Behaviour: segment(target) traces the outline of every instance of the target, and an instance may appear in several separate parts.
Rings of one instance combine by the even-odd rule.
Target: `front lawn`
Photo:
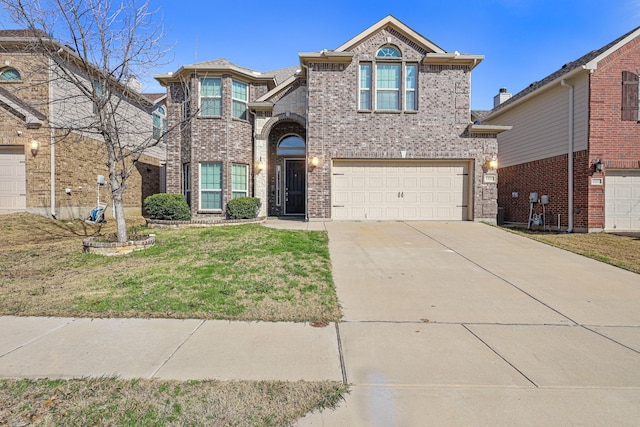
[[[0,380],[0,425],[15,426],[39,425],[52,426],[222,426],[289,426],[310,411],[327,408],[334,408],[341,401],[347,389],[339,382],[246,382],[192,381],[185,382],[152,380],[126,380],[111,378],[56,380]]]
[[[561,233],[513,229],[511,231],[538,241],[588,257],[640,274],[640,238],[601,232],[599,233]]]
[[[164,230],[137,228],[136,232],[157,234],[157,244],[152,248],[116,258],[82,253],[81,239],[86,235],[110,231],[78,221],[53,221],[27,214],[0,216],[0,227],[4,234],[0,246],[0,315],[86,317],[155,317],[277,321],[337,321],[341,316],[332,280],[327,233],[270,229],[256,224],[219,227]]]

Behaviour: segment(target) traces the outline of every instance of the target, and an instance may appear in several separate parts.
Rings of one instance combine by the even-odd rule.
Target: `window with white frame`
[[[360,66],[360,75],[359,80],[360,84],[359,99],[359,110],[371,110],[371,63],[361,63]]]
[[[237,164],[233,163],[232,166],[232,198],[247,197],[248,195],[248,166],[244,164]]]
[[[246,120],[247,118],[248,89],[248,85],[244,83],[233,80],[232,85],[232,111],[233,117]]]
[[[164,107],[160,106],[152,113],[153,123],[153,139],[158,140],[166,133],[167,129],[167,124],[166,113]]]
[[[359,83],[358,108],[362,111],[372,110],[383,111],[417,111],[418,67],[416,63],[407,63],[402,60],[401,52],[395,46],[384,46],[378,49],[373,63],[365,62],[361,63],[359,69]]]
[[[12,68],[8,67],[10,68],[5,68],[1,70],[0,71],[0,80],[3,81],[17,81],[21,80],[21,77],[19,71],[14,68]]]
[[[200,200],[199,206],[200,210],[222,210],[222,162],[205,162],[200,164],[199,183],[199,202]]]
[[[93,89],[95,97],[94,96],[93,109],[93,113],[96,114],[98,113],[98,102],[103,98],[104,92],[102,84],[99,80],[95,79],[93,81]]]
[[[222,83],[221,78],[200,78],[200,116],[217,117],[222,115]]]

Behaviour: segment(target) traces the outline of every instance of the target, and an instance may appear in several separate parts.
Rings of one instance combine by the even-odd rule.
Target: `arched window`
[[[377,51],[376,56],[376,57],[381,58],[399,58],[402,56],[401,55],[400,51],[396,48],[392,46],[383,46]]]
[[[13,80],[20,80],[21,78],[20,74],[16,69],[12,68],[6,68],[0,71],[0,80],[8,81]]]
[[[418,64],[406,61],[397,47],[390,45],[384,45],[377,50],[375,57],[372,61],[360,62],[359,67],[359,82],[358,109],[363,112],[376,111],[418,111]]]
[[[290,135],[282,139],[278,145],[277,151],[277,155],[282,156],[301,156],[305,155],[306,149],[305,142],[298,136],[294,135]]]

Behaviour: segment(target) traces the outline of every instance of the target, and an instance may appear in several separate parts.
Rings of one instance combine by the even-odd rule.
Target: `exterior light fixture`
[[[491,170],[496,170],[498,167],[498,162],[496,158],[494,156],[493,158],[486,161],[484,165],[484,169],[486,173],[488,171]]]
[[[593,163],[593,168],[594,172],[602,172],[604,169],[604,163],[599,159]]]
[[[40,146],[40,142],[36,140],[32,140],[30,144],[30,150],[33,156],[36,156],[39,150]]]
[[[317,156],[313,156],[309,161],[310,166],[313,168],[317,167],[319,165],[320,161],[318,157]]]
[[[265,164],[261,158],[260,159],[257,163],[256,166],[257,173],[259,173],[265,169]]]

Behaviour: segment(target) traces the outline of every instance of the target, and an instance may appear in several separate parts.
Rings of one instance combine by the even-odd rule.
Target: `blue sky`
[[[167,41],[175,46],[161,67],[149,70],[149,75],[177,70],[181,65],[223,57],[241,66],[263,71],[298,65],[298,53],[336,48],[390,13],[446,51],[485,55],[485,60],[472,72],[472,109],[491,109],[494,96],[500,87],[507,87],[510,92],[515,93],[589,51],[599,48],[640,25],[640,0],[436,0],[356,1],[346,0],[246,2],[216,0],[200,1],[151,0],[152,7],[160,8],[168,34]],[[161,87],[148,76],[142,76],[146,92],[162,91]]]

